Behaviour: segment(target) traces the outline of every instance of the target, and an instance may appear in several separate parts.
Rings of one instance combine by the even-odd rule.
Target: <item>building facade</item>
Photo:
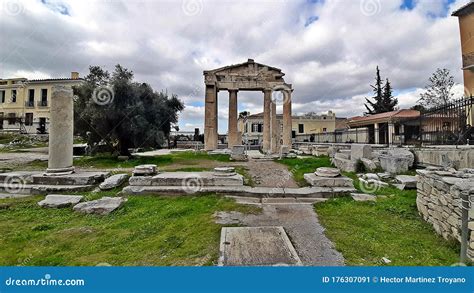
[[[471,1],[465,5],[452,13],[452,15],[458,17],[459,23],[462,54],[462,61],[463,77],[465,89],[466,96],[474,96],[474,1]],[[468,118],[469,120],[467,124],[474,125],[474,116],[472,112],[474,109],[471,109],[471,112]]]
[[[46,79],[30,80],[23,78],[0,79],[0,131],[8,131],[32,134],[39,133],[47,133],[49,124],[51,99],[51,91],[53,86],[58,85],[72,86],[80,84],[82,80],[77,72],[72,72],[70,78]]]
[[[309,141],[312,134],[313,135],[329,132],[334,132],[336,128],[336,114],[329,110],[328,114],[314,115],[292,116],[292,141]],[[257,114],[250,115],[243,117],[239,117],[238,122],[238,129],[242,136],[242,140],[244,144],[258,145],[262,144],[263,134],[263,123],[264,117],[262,112]],[[278,134],[281,134],[283,129],[283,114],[276,114]]]

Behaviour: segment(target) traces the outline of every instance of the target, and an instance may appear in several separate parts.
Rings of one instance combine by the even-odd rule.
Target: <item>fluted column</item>
[[[277,117],[276,112],[276,104],[273,100],[271,103],[271,153],[278,153],[278,139],[279,141],[278,135],[279,133]]]
[[[284,92],[285,96],[286,95],[283,106],[283,136],[282,134],[283,145],[289,147],[287,148],[291,149],[292,143],[292,106],[291,95],[291,91]]]
[[[240,145],[242,141],[239,141],[238,129],[237,124],[238,109],[237,98],[237,90],[231,89],[233,90],[229,90],[229,103],[228,126],[228,148],[232,148],[235,145]]]
[[[218,145],[218,111],[217,94],[216,87],[212,85],[206,85],[205,102],[205,125],[204,132],[205,150],[213,150],[217,149]]]
[[[271,100],[271,96],[272,90],[270,89],[266,89],[262,92],[264,92],[264,112],[263,110],[264,115],[263,136],[263,151],[266,153],[271,151]]]
[[[71,87],[65,86],[53,86],[51,96],[50,122],[49,131],[49,152],[48,167],[45,175],[56,175],[69,174],[74,172],[73,161],[73,126],[74,122],[73,105],[73,91]]]

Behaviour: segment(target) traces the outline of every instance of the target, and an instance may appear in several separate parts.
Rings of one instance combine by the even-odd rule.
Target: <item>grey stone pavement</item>
[[[262,204],[262,214],[244,214],[236,212],[220,212],[217,216],[217,222],[223,224],[240,224],[244,226],[256,227],[261,226],[282,226],[288,235],[300,258],[303,265],[310,266],[344,266],[344,259],[341,253],[335,250],[333,243],[324,235],[324,229],[319,222],[318,218],[311,204]]]

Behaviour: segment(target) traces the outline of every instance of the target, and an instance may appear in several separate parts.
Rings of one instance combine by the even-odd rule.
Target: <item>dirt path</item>
[[[248,171],[252,178],[256,186],[267,187],[298,187],[291,174],[288,170],[286,166],[272,161],[259,160],[253,159],[249,159],[246,165]]]
[[[344,258],[341,253],[336,250],[333,243],[328,239],[324,233],[324,228],[320,223],[312,205],[308,204],[262,204],[262,214],[244,214],[237,212],[220,212],[217,217],[217,222],[224,225],[231,224],[239,224],[245,226],[281,226],[285,229],[303,264],[309,266],[344,266]]]

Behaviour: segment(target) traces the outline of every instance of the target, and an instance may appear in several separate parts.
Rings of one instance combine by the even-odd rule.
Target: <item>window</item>
[[[252,123],[251,130],[253,132],[257,132],[257,130],[258,124],[254,123]]]
[[[248,133],[248,125],[246,122],[245,127],[245,128],[244,132],[247,133]]]
[[[41,101],[43,102],[47,101],[47,89],[41,89]]]
[[[323,128],[323,132],[327,132],[327,128]]]
[[[17,95],[17,90],[11,90],[11,103],[16,103]]]
[[[298,124],[298,132],[300,133],[304,133],[304,124]]]
[[[26,104],[27,107],[34,107],[34,91],[35,93],[34,89],[29,89],[28,99],[25,104]]]
[[[10,125],[14,125],[16,121],[16,114],[14,113],[9,113],[8,116],[8,124]]]
[[[252,132],[260,133],[263,132],[263,124],[261,123],[252,123]]]
[[[0,103],[5,103],[5,91],[3,90],[1,91],[0,92]]]
[[[25,116],[25,125],[28,126],[32,126],[33,124],[33,113],[26,113]]]

